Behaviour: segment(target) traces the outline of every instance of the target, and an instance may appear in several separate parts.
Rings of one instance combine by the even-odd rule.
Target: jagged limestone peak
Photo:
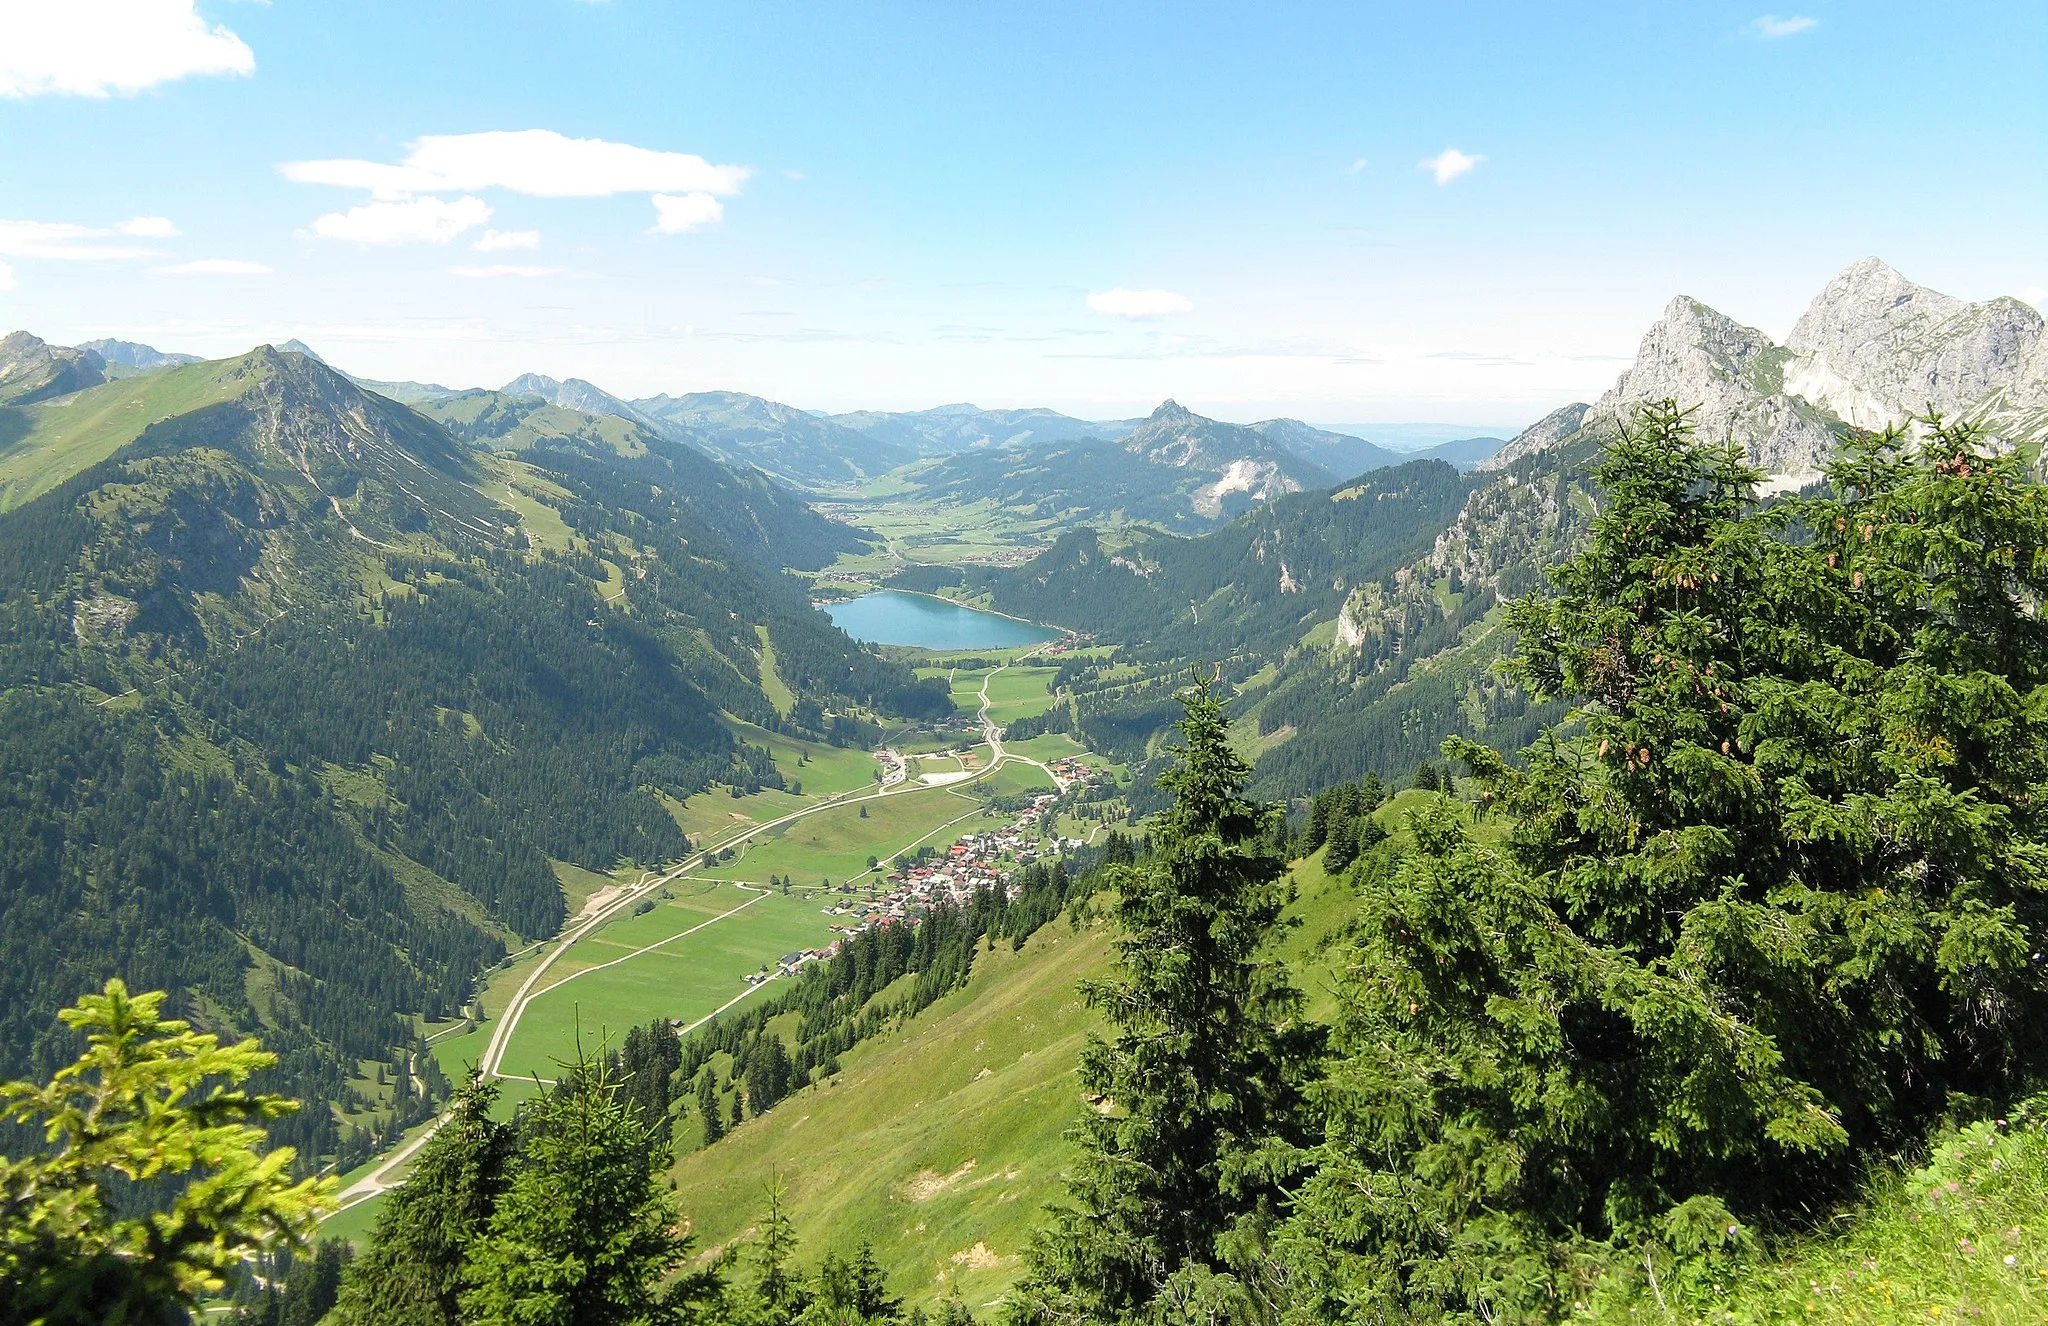
[[[1917,285],[1876,258],[1866,258],[1844,269],[1827,284],[1792,329],[1787,345],[1803,360],[1790,387],[1862,427],[1880,427],[1934,409],[1949,413],[1968,411],[1999,392],[2030,400],[2048,385],[2038,382],[2043,323],[2039,312],[2011,297],[1972,303]]]

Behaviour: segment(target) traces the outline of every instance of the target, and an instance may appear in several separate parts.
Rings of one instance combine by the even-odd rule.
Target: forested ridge
[[[386,1110],[344,1124],[324,1105],[360,1105],[349,1082],[366,1062],[409,1086],[421,1021],[454,1016],[472,996],[472,978],[506,951],[558,928],[565,907],[551,859],[598,870],[678,859],[688,843],[663,804],[720,782],[779,784],[772,761],[731,737],[721,711],[770,728],[788,725],[760,692],[761,627],[770,633],[802,718],[855,709],[932,712],[946,696],[852,644],[780,570],[859,541],[757,475],[739,475],[670,442],[631,455],[561,439],[521,452],[571,533],[569,547],[536,544],[485,492],[499,464],[408,409],[358,389],[312,360],[263,350],[223,367],[241,396],[151,425],[132,442],[0,519],[0,703],[10,737],[0,751],[0,1060],[9,1072],[48,1071],[66,1051],[53,1015],[68,994],[112,975],[171,991],[175,1009],[223,1031],[261,1031],[279,1060],[260,1080],[321,1106],[266,1125],[310,1157],[360,1155],[371,1139],[357,1125],[395,1127],[426,1105],[403,1092]]]

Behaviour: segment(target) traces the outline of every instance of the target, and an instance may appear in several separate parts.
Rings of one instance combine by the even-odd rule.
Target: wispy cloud
[[[367,245],[389,245],[413,243],[446,243],[489,220],[493,210],[480,199],[467,196],[451,201],[426,196],[409,200],[374,202],[316,218],[309,231],[315,236]]]
[[[0,256],[47,260],[126,260],[159,256],[159,250],[120,241],[176,237],[178,230],[169,220],[159,217],[136,217],[104,227],[90,227],[70,223],[0,220]]]
[[[1087,296],[1087,306],[1096,313],[1132,319],[1151,319],[1191,312],[1194,306],[1185,296],[1168,290],[1132,290],[1119,287],[1103,291],[1090,291]]]
[[[1350,175],[1354,175],[1362,171],[1369,163],[1367,158],[1359,157],[1346,166],[1343,173]]]
[[[446,270],[453,275],[470,279],[521,278],[537,278],[560,274],[564,269],[558,267],[504,264],[475,266],[451,266]]]
[[[696,192],[735,195],[752,172],[750,167],[713,164],[694,154],[655,150],[599,139],[574,139],[546,129],[421,137],[398,165],[358,159],[333,159],[283,163],[278,169],[293,182],[366,189],[379,199],[392,200],[426,193],[473,192],[495,187],[536,197],[561,198],[607,197],[623,193]]]
[[[197,14],[193,0],[63,0],[59,3],[13,3],[1,6],[7,37],[0,44],[0,98],[21,98],[52,94],[104,98],[114,94],[131,95],[159,84],[195,75],[252,75],[256,64],[252,50],[224,25],[210,25]]]
[[[199,276],[242,276],[270,274],[273,269],[261,263],[243,260],[215,258],[197,260],[157,267],[152,270],[160,274]]]
[[[1453,147],[1447,147],[1444,151],[1419,163],[1417,168],[1432,173],[1437,184],[1443,186],[1473,170],[1476,166],[1486,160],[1485,155],[1465,153]]]
[[[475,251],[483,253],[538,249],[540,242],[539,231],[501,231],[488,228],[471,246]]]
[[[1817,27],[1820,20],[1809,16],[1795,16],[1783,17],[1773,14],[1767,14],[1755,18],[1741,29],[1742,35],[1768,40],[1790,37]]]

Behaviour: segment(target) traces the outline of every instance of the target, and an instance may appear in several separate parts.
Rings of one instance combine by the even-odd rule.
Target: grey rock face
[[[1253,501],[1269,501],[1285,494],[1332,482],[1332,476],[1319,466],[1301,458],[1253,428],[1221,422],[1197,415],[1170,399],[1162,403],[1146,421],[1122,439],[1122,445],[1151,463],[1186,471],[1201,478],[1189,497],[1194,513],[1208,519],[1220,518],[1238,495]]]
[[[91,349],[54,346],[25,331],[16,331],[0,337],[0,403],[25,404],[76,391],[106,381],[105,361]]]
[[[2010,393],[2014,404],[2030,403],[2048,391],[2042,356],[2043,320],[2035,310],[2015,299],[2001,298],[1974,305],[1914,284],[1876,258],[1867,258],[1848,267],[1830,282],[1792,329],[1786,346],[1803,361],[1793,383],[1849,421],[1863,427],[1881,427],[1933,409],[1950,414],[1970,412],[1995,394]]]
[[[1547,415],[1511,440],[1493,456],[1479,463],[1479,471],[1490,471],[1504,468],[1522,457],[1548,449],[1569,438],[1578,432],[1590,407],[1586,403],[1578,402],[1561,407]]]
[[[1772,474],[1799,481],[1816,474],[1835,444],[1834,420],[1784,389],[1784,367],[1791,356],[1759,330],[1738,323],[1697,300],[1683,295],[1674,299],[1643,339],[1635,363],[1589,411],[1582,427],[1614,432],[1643,404],[1671,398],[1692,411],[1695,430],[1702,439],[1740,444],[1755,464]]]
[[[1738,442],[1778,488],[1796,486],[1817,476],[1845,426],[1877,430],[1935,411],[1974,419],[1998,436],[2014,442],[2048,440],[2048,341],[2039,312],[2008,297],[1974,304],[1916,285],[1874,257],[1851,265],[1831,280],[1800,318],[1784,346],[1689,297],[1675,298],[1644,338],[1631,368],[1591,407],[1567,407],[1530,428],[1481,468],[1496,469],[1569,439],[1580,428],[1612,432],[1641,404],[1668,398],[1694,410],[1695,429],[1706,439]]]

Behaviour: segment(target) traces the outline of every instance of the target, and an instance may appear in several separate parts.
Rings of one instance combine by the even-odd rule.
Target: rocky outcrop
[[[1693,298],[1679,295],[1644,337],[1634,364],[1589,410],[1582,426],[1608,435],[1619,430],[1644,403],[1670,399],[1691,410],[1696,435],[1713,442],[1732,442],[1743,447],[1750,460],[1787,487],[1815,478],[1836,444],[1839,419],[1784,389],[1784,373],[1791,354],[1757,329],[1743,325]]]
[[[2006,297],[1974,304],[1916,285],[1874,257],[1842,270],[1816,297],[1782,345],[1688,296],[1677,297],[1643,339],[1634,363],[1592,407],[1568,406],[1531,427],[1482,468],[1497,471],[1587,430],[1611,434],[1640,404],[1670,398],[1693,410],[1696,432],[1711,440],[1737,442],[1770,477],[1769,488],[1792,488],[1816,478],[1845,427],[1875,430],[1904,423],[1931,410],[1969,417],[2011,442],[2048,438],[2048,341],[2039,312]]]
[[[1189,472],[1198,481],[1188,495],[1194,513],[1213,520],[1230,514],[1245,501],[1268,501],[1286,494],[1331,483],[1331,476],[1320,467],[1301,458],[1253,428],[1221,422],[1198,415],[1169,399],[1121,442],[1149,463]]]
[[[1575,435],[1579,430],[1590,406],[1582,402],[1570,404],[1553,411],[1518,435],[1493,456],[1479,463],[1479,471],[1492,471],[1505,468],[1524,457],[1546,450]]]
[[[53,346],[26,331],[16,331],[0,337],[0,404],[26,404],[90,387],[106,381],[106,362],[91,349]]]
[[[1866,258],[1835,276],[1792,329],[1786,345],[1798,362],[1797,384],[1817,404],[1825,404],[1845,420],[1863,427],[1882,427],[1934,409],[1949,414],[1968,413],[1995,395],[2013,394],[2015,404],[2029,403],[2048,388],[2048,378],[2038,377],[2043,329],[2042,315],[2016,299],[2002,298],[1974,304],[1913,284],[1877,258]]]

